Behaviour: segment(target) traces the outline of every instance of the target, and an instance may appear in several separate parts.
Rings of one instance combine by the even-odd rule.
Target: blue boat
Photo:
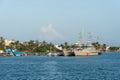
[[[12,48],[8,48],[7,50],[6,48],[6,52],[10,55],[17,56],[21,56],[25,53],[20,51],[15,50]]]

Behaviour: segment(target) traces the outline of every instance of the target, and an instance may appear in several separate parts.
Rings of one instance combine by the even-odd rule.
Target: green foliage
[[[119,50],[120,47],[110,47],[109,50],[111,51],[115,51]]]
[[[4,50],[5,49],[4,38],[2,37],[0,37],[0,50]]]
[[[101,46],[99,43],[100,42],[95,42],[97,43],[92,43],[92,45],[97,49],[95,50],[99,50]]]
[[[44,47],[40,48],[36,51],[39,52],[46,52],[48,50]]]
[[[46,53],[48,51],[61,51],[57,49],[56,49],[54,45],[55,44],[49,43],[48,43],[45,41],[40,42],[37,40],[31,40],[26,42],[20,43],[20,41],[16,41],[9,44],[9,46],[5,46],[5,39],[2,37],[0,37],[0,50],[5,50],[7,48],[13,48],[20,51],[24,51],[30,53],[35,53],[33,52],[42,53]],[[97,50],[102,49],[102,51],[105,51],[106,49],[106,44],[101,45],[99,42],[95,42],[97,43],[92,43],[93,45]],[[64,44],[59,45],[60,47],[68,49],[71,48],[76,48],[76,45],[75,44],[69,45],[68,44],[66,41]],[[112,51],[116,51],[120,48],[118,47],[110,47],[109,50]]]

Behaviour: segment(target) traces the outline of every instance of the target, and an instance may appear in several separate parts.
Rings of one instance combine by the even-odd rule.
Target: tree
[[[102,48],[102,52],[103,50],[105,53],[106,49],[106,44],[103,44]]]
[[[97,43],[92,43],[92,45],[97,49],[95,50],[99,50],[101,45],[100,46],[99,42],[95,42]]]
[[[120,50],[119,49],[119,47],[110,47],[109,50],[113,52],[114,51]]]
[[[69,48],[69,47],[67,42],[64,43],[64,47],[65,49]]]
[[[0,37],[0,50],[5,50],[5,42],[3,37]]]

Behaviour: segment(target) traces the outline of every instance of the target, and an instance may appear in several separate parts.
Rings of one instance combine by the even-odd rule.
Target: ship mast
[[[87,45],[88,46],[92,46],[92,39],[91,32],[87,33],[89,34]]]
[[[78,45],[79,46],[81,47],[83,43],[82,42],[83,37],[81,32],[78,34],[80,34],[79,38]]]

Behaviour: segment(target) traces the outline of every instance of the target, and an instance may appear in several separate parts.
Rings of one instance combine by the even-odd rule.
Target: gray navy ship
[[[88,41],[86,45],[82,43],[82,33],[80,33],[80,39],[76,45],[78,46],[74,49],[74,52],[75,56],[89,56],[100,55],[102,53],[98,51],[92,44],[92,37],[90,32],[89,35]]]

